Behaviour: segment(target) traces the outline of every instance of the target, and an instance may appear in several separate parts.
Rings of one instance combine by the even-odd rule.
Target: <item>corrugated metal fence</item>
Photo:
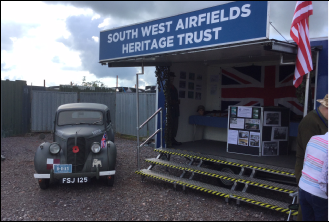
[[[136,136],[136,127],[137,122],[136,120],[137,116],[136,111],[136,93],[120,93],[98,92],[79,92],[79,96],[77,92],[61,92],[33,91],[32,95],[31,114],[31,132],[48,132],[53,130],[53,124],[55,112],[58,106],[68,103],[73,103],[77,102],[79,97],[80,102],[97,103],[101,103],[106,105],[110,108],[112,122],[115,127],[115,132],[123,134]],[[139,100],[140,101],[139,112],[140,117],[139,119],[140,125],[154,113],[156,109],[155,106],[155,93],[139,93]],[[144,137],[155,132],[155,121],[153,118],[140,132],[140,136]]]
[[[116,120],[117,132],[128,135],[132,135],[136,136],[137,130],[137,125],[136,102],[136,93],[117,93],[116,104]],[[139,126],[146,120],[156,111],[155,102],[155,93],[139,93]],[[155,131],[155,117],[146,125],[140,130],[139,135],[143,137],[153,134]]]
[[[53,124],[56,109],[61,105],[69,103],[76,103],[78,98],[76,92],[65,92],[43,91],[32,91],[31,115],[31,132],[47,132],[52,131],[54,127],[54,122]]]

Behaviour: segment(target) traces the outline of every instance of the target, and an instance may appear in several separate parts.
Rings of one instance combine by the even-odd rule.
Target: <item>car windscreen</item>
[[[103,123],[103,113],[99,111],[86,111],[80,110],[78,111],[63,111],[59,113],[57,124],[60,126],[63,125],[82,124],[93,124],[102,125]]]

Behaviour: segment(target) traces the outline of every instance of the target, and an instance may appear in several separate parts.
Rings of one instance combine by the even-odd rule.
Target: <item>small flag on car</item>
[[[101,148],[106,148],[106,135],[107,137],[106,133],[107,132],[105,132],[101,140]]]
[[[53,165],[56,164],[60,164],[60,159],[55,159],[47,158],[47,170],[49,170],[53,169]]]

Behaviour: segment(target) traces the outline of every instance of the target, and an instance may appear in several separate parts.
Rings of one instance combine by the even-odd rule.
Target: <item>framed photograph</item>
[[[288,139],[288,127],[272,127],[271,140],[274,141],[287,141]]]
[[[180,72],[180,79],[186,79],[186,72]]]
[[[250,132],[250,136],[249,145],[251,147],[260,147],[260,133],[258,132]]]
[[[200,92],[196,92],[195,95],[195,99],[197,100],[201,100],[201,93]]]
[[[186,81],[179,81],[179,88],[181,88],[185,89],[186,87]]]
[[[260,119],[245,119],[245,129],[250,130],[259,130],[260,128]]]
[[[231,110],[230,117],[237,117],[237,107],[231,107]]]
[[[253,111],[252,116],[253,114],[252,118],[257,119],[259,119],[259,112],[258,108],[253,108]]]
[[[264,112],[264,126],[280,126],[281,124],[281,112],[265,111]]]
[[[188,91],[188,98],[190,99],[194,99],[194,92],[192,91]]]
[[[196,83],[198,84],[194,85],[197,87],[195,87],[197,91],[201,91],[202,89],[202,88],[201,84]]]
[[[195,78],[195,73],[189,73],[189,80],[193,80],[194,82]]]
[[[264,156],[277,156],[279,152],[279,141],[263,141],[263,145],[262,154]]]
[[[190,90],[194,90],[194,83],[192,82],[188,82],[188,89]]]
[[[238,145],[247,146],[248,146],[248,138],[239,138],[238,141]]]
[[[230,118],[230,124],[229,128],[242,129],[244,129],[244,119],[242,118]]]
[[[210,94],[212,95],[216,95],[217,93],[217,84],[212,84],[210,87]]]
[[[179,98],[185,98],[185,91],[179,91]]]
[[[219,75],[211,75],[210,78],[210,82],[214,83],[215,82],[219,82]]]
[[[197,82],[198,81],[202,81],[202,74],[197,74],[196,77]]]

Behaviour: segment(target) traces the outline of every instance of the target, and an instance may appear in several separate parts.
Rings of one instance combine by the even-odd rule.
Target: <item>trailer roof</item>
[[[102,65],[108,65],[108,67],[128,67],[145,66],[169,66],[175,63],[186,63],[190,62],[208,65],[213,65],[217,64],[222,65],[227,65],[241,63],[246,63],[250,62],[254,63],[261,62],[279,62],[282,54],[284,62],[294,62],[296,58],[297,50],[296,44],[272,39],[268,40],[259,40],[240,43],[230,44],[223,45],[211,48],[196,50],[188,50],[179,52],[163,54],[157,54],[146,56],[142,56],[131,58],[121,59],[101,62]],[[315,50],[313,47],[312,52]]]

